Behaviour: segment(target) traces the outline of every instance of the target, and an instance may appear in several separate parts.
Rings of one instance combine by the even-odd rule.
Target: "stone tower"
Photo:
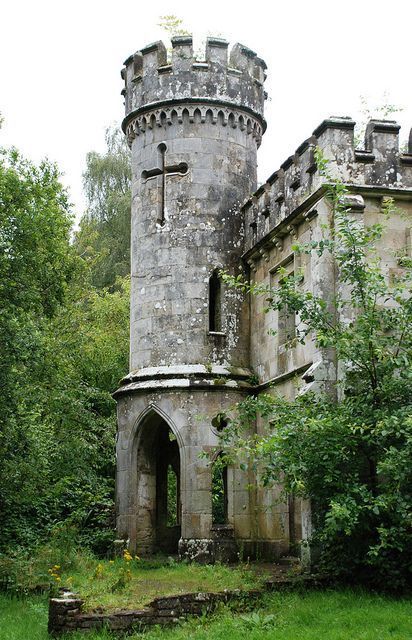
[[[244,471],[223,469],[224,515],[217,524],[212,517],[212,465],[198,454],[214,450],[218,443],[219,417],[230,411],[230,407],[245,396],[249,375],[249,326],[248,307],[233,290],[226,290],[218,272],[222,269],[233,274],[239,274],[244,243],[243,201],[256,189],[256,152],[266,125],[263,118],[265,63],[246,47],[236,44],[228,55],[228,43],[222,39],[207,38],[205,61],[194,60],[191,36],[173,37],[171,64],[162,41],[151,44],[127,59],[123,70],[126,116],[122,125],[132,150],[132,276],[130,358],[131,371],[116,394],[118,401],[117,481],[117,530],[120,537],[129,539],[129,546],[142,554],[159,550],[199,559],[219,558],[223,547],[234,550],[233,540],[246,544],[253,539],[253,502]]]

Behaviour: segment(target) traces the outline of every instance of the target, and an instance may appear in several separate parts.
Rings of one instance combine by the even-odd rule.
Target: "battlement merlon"
[[[152,43],[129,57],[124,64],[121,75],[125,82],[125,87],[122,92],[125,97],[125,110],[126,116],[123,122],[123,131],[132,118],[150,109],[175,103],[194,103],[199,102],[232,107],[238,107],[254,116],[260,123],[264,132],[266,125],[263,116],[265,95],[264,86],[266,65],[252,50],[237,42],[228,53],[228,42],[220,38],[208,37],[206,43],[205,60],[199,61],[194,58],[192,36],[177,36],[172,39],[172,51],[171,62],[168,62],[166,48],[162,41]]]
[[[363,149],[356,148],[354,134],[355,122],[349,117],[332,117],[323,121],[314,131],[311,137],[304,141],[296,150],[243,205],[246,233],[245,244],[247,252],[263,243],[279,225],[286,223],[285,228],[297,212],[306,210],[314,196],[326,181],[320,174],[315,159],[315,148],[320,148],[324,156],[328,161],[328,172],[333,177],[356,189],[373,189],[374,193],[411,191],[412,187],[412,130],[409,139],[408,148],[406,153],[399,150],[399,123],[387,120],[372,120],[367,124]],[[274,239],[275,245],[279,240],[275,233]]]

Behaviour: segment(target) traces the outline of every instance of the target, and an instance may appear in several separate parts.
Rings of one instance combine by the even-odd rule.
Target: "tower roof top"
[[[125,99],[126,122],[135,115],[153,107],[176,102],[207,102],[241,108],[252,113],[263,121],[264,101],[266,97],[263,87],[266,65],[252,50],[238,43],[228,52],[229,43],[224,39],[213,37],[207,38],[204,60],[198,60],[194,57],[192,36],[185,36],[172,37],[172,54],[169,62],[164,42],[160,41],[148,45],[127,58],[122,69],[122,77],[126,83],[123,92]]]

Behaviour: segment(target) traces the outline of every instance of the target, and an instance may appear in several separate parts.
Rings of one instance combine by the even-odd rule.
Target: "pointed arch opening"
[[[164,418],[155,411],[151,411],[143,419],[137,429],[135,447],[136,473],[136,503],[135,507],[136,547],[138,553],[149,554],[160,552],[171,554],[176,554],[178,550],[178,543],[181,533],[181,474],[180,453],[178,441],[170,426]]]

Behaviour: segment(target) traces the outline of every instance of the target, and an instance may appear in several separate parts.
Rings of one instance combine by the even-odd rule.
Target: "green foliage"
[[[0,387],[0,467],[0,516],[2,523],[0,550],[17,551],[20,545],[29,548],[37,547],[46,536],[58,536],[70,531],[78,544],[91,546],[97,553],[104,553],[113,539],[113,515],[115,404],[111,395],[128,366],[129,283],[127,278],[118,278],[112,291],[105,289],[96,290],[90,285],[91,262],[78,255],[68,239],[72,221],[65,193],[55,166],[43,161],[38,167],[21,158],[17,151],[3,151],[0,166]]]
[[[26,560],[20,559],[20,568],[27,567],[32,576],[36,575],[35,569],[39,570],[40,577],[48,577],[48,568],[58,564],[58,572],[61,577],[61,585],[68,586],[85,599],[85,609],[90,610],[98,606],[103,607],[108,610],[141,608],[156,597],[177,594],[199,592],[218,592],[227,589],[249,589],[261,587],[266,574],[257,574],[253,569],[245,565],[230,567],[223,565],[205,565],[181,563],[160,555],[148,560],[140,559],[127,553],[113,560],[98,559],[91,554],[81,551],[68,556],[67,562],[63,557],[62,562],[53,560],[53,554],[46,556],[50,563],[37,561],[35,567]],[[27,583],[24,572],[20,570],[20,577]],[[44,549],[42,559],[47,554]],[[32,578],[30,584],[35,584]]]
[[[115,404],[110,394],[127,368],[128,324],[128,281],[114,293],[90,291],[65,303],[51,320],[43,326],[39,342],[39,361],[30,361],[30,370],[26,371],[24,390],[18,406],[19,413],[10,420],[10,427],[15,435],[24,429],[26,448],[15,450],[13,458],[4,460],[4,473],[7,480],[7,490],[4,495],[8,502],[2,544],[11,544],[16,537],[26,544],[32,544],[58,522],[71,523],[78,529],[79,542],[90,545],[98,552],[104,552],[113,537],[113,488],[114,466]],[[28,531],[22,529],[25,522],[31,522]]]
[[[252,397],[239,404],[237,417],[222,435],[223,442],[232,456],[234,448],[257,469],[263,469],[262,483],[283,482],[286,491],[312,500],[315,528],[314,543],[320,545],[322,565],[329,571],[344,577],[362,579],[393,588],[403,588],[410,582],[412,574],[412,472],[410,462],[412,454],[412,330],[411,261],[403,257],[401,273],[391,281],[381,264],[377,250],[386,230],[383,222],[367,226],[347,209],[347,188],[330,177],[325,159],[318,152],[318,168],[327,181],[327,195],[333,211],[333,226],[324,229],[324,237],[320,241],[294,245],[295,252],[331,256],[337,267],[341,287],[333,299],[326,300],[298,287],[301,275],[282,279],[278,289],[246,283],[240,278],[224,277],[232,286],[266,296],[268,310],[287,307],[298,313],[301,321],[294,339],[302,343],[311,337],[319,348],[333,350],[345,373],[341,383],[342,400],[338,403],[326,395],[297,397],[293,402],[268,394]],[[258,416],[267,424],[266,432],[261,436],[247,437],[245,428],[251,432]],[[393,203],[388,199],[382,212],[387,221],[394,212]]]
[[[186,35],[189,35],[190,32],[183,26],[183,20],[175,15],[164,15],[160,16],[158,26],[166,32],[170,37]]]
[[[43,366],[43,329],[58,312],[76,268],[75,256],[69,244],[69,233],[71,222],[66,195],[59,181],[56,167],[44,161],[38,168],[22,158],[16,150],[1,150],[0,163],[0,365],[0,465],[0,516],[2,523],[2,545],[19,519],[23,528],[26,513],[32,510],[42,483],[42,478],[49,466],[47,445],[48,427],[37,432],[36,426],[44,409],[33,402],[37,389],[36,371]]]
[[[226,470],[225,459],[219,455],[212,465],[212,520],[213,524],[225,524],[227,520],[226,511],[225,475]]]
[[[79,229],[76,233],[74,244],[79,255],[88,262],[91,285],[98,287],[114,287],[117,276],[124,277],[130,273],[130,218],[131,184],[130,152],[123,134],[119,129],[109,128],[106,132],[106,151],[102,154],[95,152],[88,153],[86,159],[87,167],[83,177],[88,206],[87,211],[81,220]]]
[[[176,526],[178,523],[177,513],[178,507],[177,503],[178,495],[177,478],[176,474],[171,465],[169,465],[167,472],[167,526],[170,527]]]
[[[76,549],[76,530],[72,527],[56,527],[52,532],[49,542],[38,546],[34,552],[20,547],[10,549],[7,556],[0,554],[0,590],[15,596],[24,596],[34,593],[45,592],[51,590],[55,591],[62,586],[61,581],[62,570],[66,571],[65,578],[66,586],[70,586],[67,572],[80,571],[84,563],[95,558],[83,550],[80,555]]]
[[[264,629],[273,628],[275,620],[275,616],[272,614],[265,614],[259,611],[255,611],[250,614],[239,615],[246,629],[255,629],[253,628]]]

